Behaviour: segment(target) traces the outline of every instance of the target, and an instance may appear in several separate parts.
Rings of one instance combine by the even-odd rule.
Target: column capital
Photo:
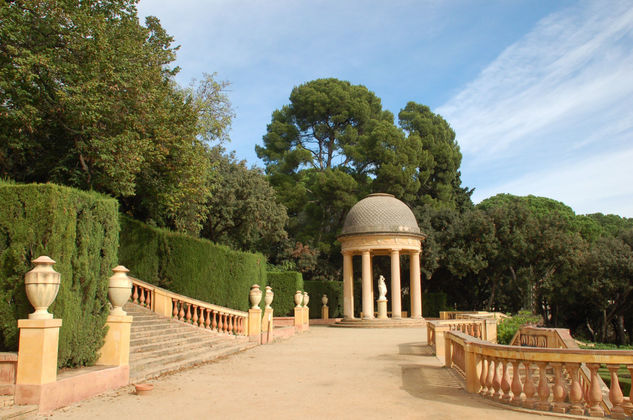
[[[393,249],[390,251],[391,255],[399,255],[400,253],[400,249]]]

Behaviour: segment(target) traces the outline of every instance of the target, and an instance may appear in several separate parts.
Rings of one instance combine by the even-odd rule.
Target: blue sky
[[[570,205],[578,214],[600,212],[633,217],[633,4],[629,1],[406,1],[340,0],[336,1],[140,0],[139,15],[155,15],[180,46],[177,63],[183,69],[176,79],[183,85],[207,72],[230,82],[229,95],[237,115],[232,125],[230,149],[235,149],[238,157],[262,167],[253,149],[261,140],[273,111],[287,103],[292,87],[317,78],[335,77],[368,87],[382,99],[383,107],[396,114],[409,100],[428,105],[444,117],[455,130],[462,152],[462,178],[464,186],[475,187],[474,202],[501,192],[547,196]]]

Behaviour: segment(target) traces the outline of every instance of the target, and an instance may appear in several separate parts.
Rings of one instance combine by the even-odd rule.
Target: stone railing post
[[[28,319],[18,319],[19,337],[19,346],[15,393],[15,404],[39,404],[43,390],[43,385],[56,381],[59,332],[62,323],[62,319],[53,319],[53,315],[47,312],[48,307],[52,304],[58,293],[61,277],[51,266],[56,262],[47,256],[41,256],[32,261],[36,266],[25,275],[26,294],[31,304],[35,309],[34,313],[28,315]]]
[[[262,344],[269,343],[273,341],[273,309],[271,305],[274,297],[274,294],[271,286],[266,286],[266,291],[264,296],[265,304],[264,314],[262,320]]]
[[[484,324],[483,339],[490,342],[495,343],[497,342],[497,320],[493,319],[484,319]]]
[[[302,305],[303,297],[303,293],[300,291],[296,291],[294,298],[295,305],[294,312],[294,322],[295,330],[299,331],[303,331],[303,317],[304,311]]]
[[[248,312],[248,336],[250,341],[254,341],[261,344],[262,318],[262,311],[258,306],[262,298],[262,292],[259,285],[255,284],[251,288],[249,295],[251,306]]]
[[[113,269],[114,275],[110,277],[108,295],[113,308],[107,319],[106,324],[108,328],[104,343],[100,351],[100,356],[96,364],[101,365],[126,366],[129,365],[129,357],[131,326],[133,317],[126,314],[121,307],[129,300],[132,290],[132,283],[127,275],[128,269],[119,265]]]
[[[174,306],[175,304],[172,297],[165,293],[165,291],[157,287],[154,291],[154,312],[161,315],[169,318],[173,316]]]
[[[309,300],[309,296],[308,292],[304,292],[303,295],[303,328],[305,329],[309,329],[309,305],[308,307]]]
[[[479,362],[473,347],[469,343],[465,343],[465,361],[466,391],[470,393],[478,393],[480,389],[480,385],[478,371],[478,366],[481,362],[479,359]]]
[[[450,339],[449,335],[447,333],[446,335],[442,334],[443,336],[442,340],[444,344],[444,365],[450,369],[451,367],[452,369],[452,342]],[[436,336],[436,343],[438,342],[439,336],[440,335]]]
[[[324,294],[321,300],[322,301],[321,316],[322,319],[325,320],[329,319],[329,307],[327,306],[328,300],[328,298],[326,294]]]
[[[436,325],[434,330],[435,334],[434,345],[434,349],[436,357],[442,362],[444,362],[445,365],[451,367],[446,363],[445,356],[445,350],[446,346],[445,333],[449,331],[449,326],[442,326]]]

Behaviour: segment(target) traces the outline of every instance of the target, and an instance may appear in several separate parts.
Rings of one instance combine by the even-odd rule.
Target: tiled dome
[[[344,224],[341,235],[381,233],[395,233],[419,235],[422,237],[418,224],[412,211],[407,205],[390,194],[377,193],[369,195],[353,206],[347,215]]]

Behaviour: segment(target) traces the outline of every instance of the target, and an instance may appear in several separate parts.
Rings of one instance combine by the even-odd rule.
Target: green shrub
[[[41,255],[47,255],[57,261],[53,268],[61,274],[61,284],[57,298],[48,310],[63,321],[59,339],[58,362],[59,367],[87,365],[93,364],[97,358],[106,333],[105,322],[109,312],[107,295],[108,279],[112,274],[111,269],[117,265],[118,231],[118,204],[116,200],[99,194],[81,191],[52,184],[17,184],[0,182],[0,345],[2,350],[16,351],[18,344],[17,319],[23,319],[33,310],[26,296],[24,285],[24,274],[32,268],[31,260]]]
[[[447,296],[444,292],[438,292],[436,293],[423,293],[423,303],[422,307],[423,317],[431,317],[435,318],[439,317],[439,312],[449,309],[446,304]]]
[[[497,332],[498,344],[510,344],[512,339],[519,329],[521,327],[527,325],[536,325],[540,320],[540,316],[531,314],[529,311],[520,311],[519,313],[509,318],[504,319],[499,323]]]
[[[207,240],[152,227],[122,215],[119,254],[120,263],[126,266],[131,271],[130,275],[155,285],[183,295],[230,308],[247,311],[249,307],[249,289],[254,284],[259,284],[263,290],[267,283],[266,268],[266,260],[263,255],[232,250],[226,246],[218,245]],[[264,307],[263,298],[260,307]]]
[[[321,312],[322,304],[321,300],[323,295],[326,294],[328,298],[329,316],[330,318],[341,317],[343,316],[343,283],[339,281],[324,281],[315,280],[313,281],[305,281],[304,286],[310,297],[309,307],[310,317],[316,319],[321,318]]]
[[[268,284],[273,288],[274,298],[272,305],[275,316],[290,316],[294,315],[294,295],[298,289],[299,290],[304,291],[304,281],[301,273],[292,271],[278,272],[268,270],[267,275]]]

